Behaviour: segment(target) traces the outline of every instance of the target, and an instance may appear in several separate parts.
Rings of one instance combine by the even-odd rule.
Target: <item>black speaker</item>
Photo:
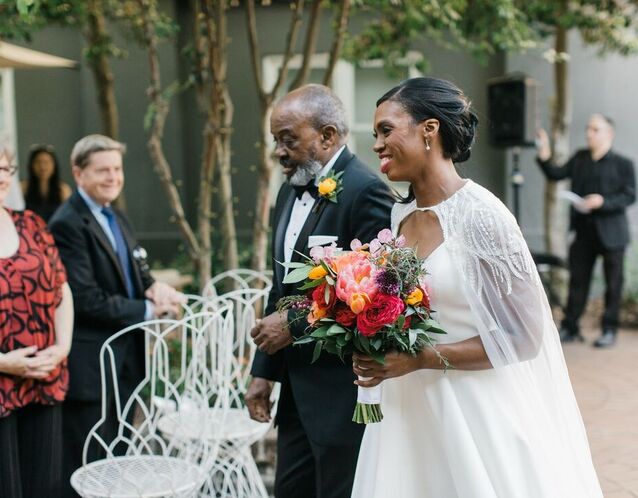
[[[538,125],[536,103],[537,85],[534,80],[522,76],[495,79],[488,81],[488,103],[489,139],[491,144],[498,147],[507,147],[520,146],[525,147],[534,146],[536,129]]]

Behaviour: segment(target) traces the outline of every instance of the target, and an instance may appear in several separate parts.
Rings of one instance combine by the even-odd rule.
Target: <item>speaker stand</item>
[[[510,177],[510,181],[512,186],[513,196],[513,213],[517,221],[519,221],[520,211],[520,190],[524,182],[524,177],[520,169],[520,162],[521,148],[517,146],[512,148],[513,165]]]

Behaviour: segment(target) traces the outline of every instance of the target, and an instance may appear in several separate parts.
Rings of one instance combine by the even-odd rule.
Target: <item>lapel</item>
[[[295,193],[294,189],[290,188],[290,191],[284,201],[278,217],[277,216],[278,221],[275,233],[274,244],[274,252],[275,260],[274,265],[276,282],[282,294],[283,294],[283,289],[284,267],[275,261],[284,261],[284,243],[286,230],[289,223],[295,200]]]
[[[107,236],[100,225],[97,221],[84,201],[76,190],[70,200],[70,201],[77,211],[87,226],[89,230],[94,236],[102,247],[113,264],[124,288],[126,289],[126,283],[124,274],[116,254]]]
[[[307,248],[308,237],[312,234],[320,219],[323,213],[330,201],[319,197],[315,203],[297,239],[291,261],[301,261],[300,253],[308,255],[308,246]],[[347,165],[354,156],[346,146],[335,163],[331,171],[335,174],[344,171]],[[338,197],[336,202],[339,202]]]

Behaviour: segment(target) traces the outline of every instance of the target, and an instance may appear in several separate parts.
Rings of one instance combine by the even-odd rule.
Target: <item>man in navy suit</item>
[[[252,365],[253,379],[245,399],[254,420],[269,421],[271,381],[281,382],[281,392],[276,419],[278,430],[277,466],[275,492],[276,498],[348,498],[351,492],[363,427],[351,421],[356,402],[355,378],[349,362],[343,363],[335,356],[323,354],[317,362],[311,364],[312,346],[292,346],[293,338],[301,336],[308,325],[306,321],[293,321],[293,314],[276,312],[275,305],[281,297],[300,293],[294,285],[282,284],[286,269],[275,262],[273,286],[264,318],[251,332],[259,349]],[[287,180],[279,191],[274,214],[272,251],[274,261],[300,261],[299,252],[307,255],[311,245],[333,241],[340,247],[348,249],[352,239],[370,242],[381,229],[390,227],[390,216],[393,200],[388,187],[376,174],[349,151],[346,145],[348,129],[342,103],[329,88],[319,85],[307,85],[288,94],[275,106],[271,119],[271,131],[276,144],[275,151]],[[342,189],[334,204],[318,195],[317,188],[320,177],[341,172]]]
[[[119,196],[124,184],[123,161],[124,145],[103,135],[89,135],[76,143],[71,154],[72,171],[78,189],[56,212],[48,223],[66,269],[75,304],[75,316],[73,342],[68,361],[70,376],[69,392],[63,405],[64,463],[67,481],[73,471],[82,465],[82,453],[86,436],[101,416],[101,390],[99,352],[104,341],[120,330],[133,324],[169,313],[176,313],[183,296],[167,285],[153,280],[145,260],[145,252],[138,244],[128,219],[111,204]],[[125,401],[143,377],[145,364],[143,334],[133,338],[129,336],[116,344],[116,371],[121,399]],[[108,444],[117,427],[116,418],[109,416],[103,426],[102,436]],[[95,446],[89,448],[89,460],[100,458],[101,451]],[[67,496],[77,496],[68,485]],[[110,396],[109,403],[114,404],[114,399]]]

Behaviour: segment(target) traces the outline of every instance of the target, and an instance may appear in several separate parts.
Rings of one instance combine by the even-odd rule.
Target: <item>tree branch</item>
[[[154,112],[152,120],[151,135],[147,145],[157,174],[165,190],[178,227],[187,243],[189,253],[192,258],[196,258],[199,248],[199,244],[185,216],[178,190],[173,179],[170,165],[166,159],[162,146],[163,131],[169,109],[168,103],[161,94],[161,78],[156,36],[153,29],[151,21],[148,16],[151,6],[147,0],[138,0],[142,17],[145,43],[147,47],[150,75],[150,85],[148,93]]]
[[[295,89],[303,85],[306,81],[310,72],[312,56],[314,55],[315,51],[318,32],[321,22],[321,12],[322,0],[313,0],[310,15],[304,48],[302,65],[295,79],[289,89]]]
[[[327,86],[330,86],[334,70],[340,53],[342,48],[346,30],[348,25],[350,14],[351,0],[343,0],[341,3],[341,9],[339,15],[339,20],[336,29],[335,37],[331,49],[329,59],[328,66],[324,75],[323,84]]]
[[[268,97],[272,100],[274,99],[285,81],[288,71],[289,62],[292,57],[300,27],[302,23],[302,18],[304,7],[304,0],[296,0],[293,8],[293,12],[291,18],[291,22],[287,37],[286,49],[284,53],[284,57],[279,72],[277,80]]]
[[[259,98],[263,106],[266,99],[266,91],[263,85],[263,78],[261,68],[261,53],[259,47],[255,11],[255,4],[254,0],[247,0],[246,9],[246,20],[249,38],[249,43],[252,67]]]

